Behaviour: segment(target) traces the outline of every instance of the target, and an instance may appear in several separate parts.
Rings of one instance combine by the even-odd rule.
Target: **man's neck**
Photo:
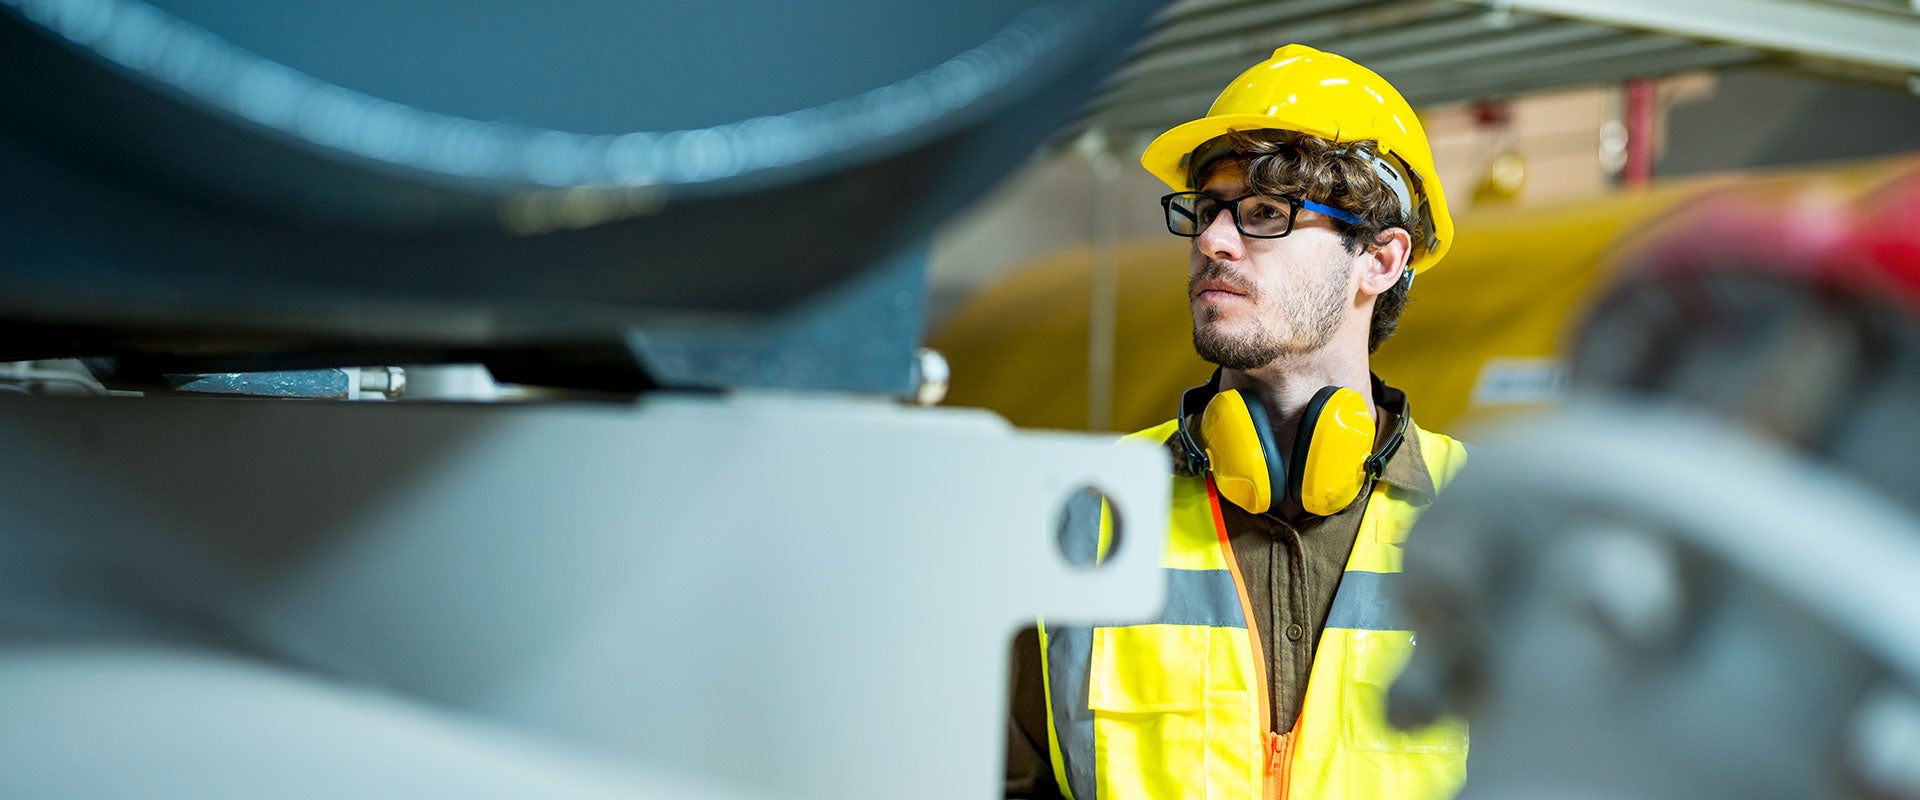
[[[1337,342],[1312,353],[1284,356],[1268,365],[1248,371],[1224,370],[1221,380],[1221,389],[1238,389],[1251,400],[1260,402],[1273,422],[1275,442],[1282,453],[1290,452],[1298,425],[1307,405],[1319,390],[1330,385],[1353,389],[1361,395],[1377,416],[1371,389],[1368,354],[1363,339],[1357,347],[1336,347]]]

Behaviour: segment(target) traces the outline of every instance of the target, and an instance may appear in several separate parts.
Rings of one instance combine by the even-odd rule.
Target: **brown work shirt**
[[[1285,517],[1278,510],[1256,515],[1223,500],[1220,504],[1225,528],[1247,590],[1267,663],[1271,718],[1279,732],[1290,730],[1299,716],[1316,648],[1356,537],[1366,502],[1357,502],[1333,516],[1319,517],[1301,512]],[[1018,634],[1013,644],[1011,700],[1005,793],[1008,798],[1062,798],[1051,763],[1041,660],[1037,632],[1030,628]],[[1381,480],[1431,501],[1436,491],[1411,426],[1403,443],[1383,467]],[[1381,441],[1398,420],[1390,412],[1381,414]],[[1182,464],[1175,443],[1168,443],[1176,465]]]

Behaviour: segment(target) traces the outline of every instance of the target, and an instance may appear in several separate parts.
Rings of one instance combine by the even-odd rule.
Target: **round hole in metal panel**
[[[1095,487],[1085,486],[1067,496],[1056,517],[1055,542],[1061,556],[1071,567],[1094,568],[1117,553],[1122,543],[1123,521],[1107,496]]]

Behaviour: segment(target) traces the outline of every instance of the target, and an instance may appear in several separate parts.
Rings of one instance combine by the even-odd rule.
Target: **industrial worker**
[[[1465,778],[1467,743],[1464,725],[1450,719],[1417,731],[1401,731],[1384,718],[1385,694],[1416,642],[1387,604],[1409,526],[1466,459],[1461,443],[1412,425],[1407,397],[1370,374],[1369,354],[1391,335],[1415,276],[1433,268],[1451,244],[1453,228],[1421,124],[1399,92],[1370,70],[1339,56],[1292,44],[1234,79],[1204,117],[1166,131],[1148,146],[1141,163],[1175,191],[1162,199],[1170,232],[1192,239],[1188,268],[1193,345],[1217,369],[1209,381],[1178,398],[1176,418],[1134,436],[1165,444],[1174,466],[1166,609],[1158,620],[1088,629],[1043,625],[1016,641],[1007,796],[1118,800],[1145,798],[1431,798],[1452,796]],[[1095,503],[1070,510],[1065,543],[1070,560],[1104,554],[1111,531]]]

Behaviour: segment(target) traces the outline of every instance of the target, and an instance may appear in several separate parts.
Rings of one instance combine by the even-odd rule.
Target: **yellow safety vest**
[[[1309,798],[1391,798],[1398,800],[1451,797],[1465,780],[1468,741],[1464,722],[1449,718],[1418,732],[1402,732],[1384,719],[1385,693],[1415,647],[1413,635],[1392,619],[1384,591],[1401,568],[1401,543],[1425,502],[1382,481],[1374,485],[1313,661],[1300,718],[1289,733],[1273,734],[1262,646],[1224,527],[1211,478],[1174,478],[1171,529],[1164,566],[1168,581],[1168,605],[1159,619],[1147,623],[1086,628],[1040,626],[1052,760],[1059,785],[1074,800]],[[1449,437],[1412,427],[1436,488],[1440,488],[1465,464],[1465,447]],[[1111,530],[1102,514],[1102,524],[1077,533],[1100,541],[1067,544],[1094,547],[1103,556]],[[1172,421],[1133,436],[1163,442],[1175,429]]]

